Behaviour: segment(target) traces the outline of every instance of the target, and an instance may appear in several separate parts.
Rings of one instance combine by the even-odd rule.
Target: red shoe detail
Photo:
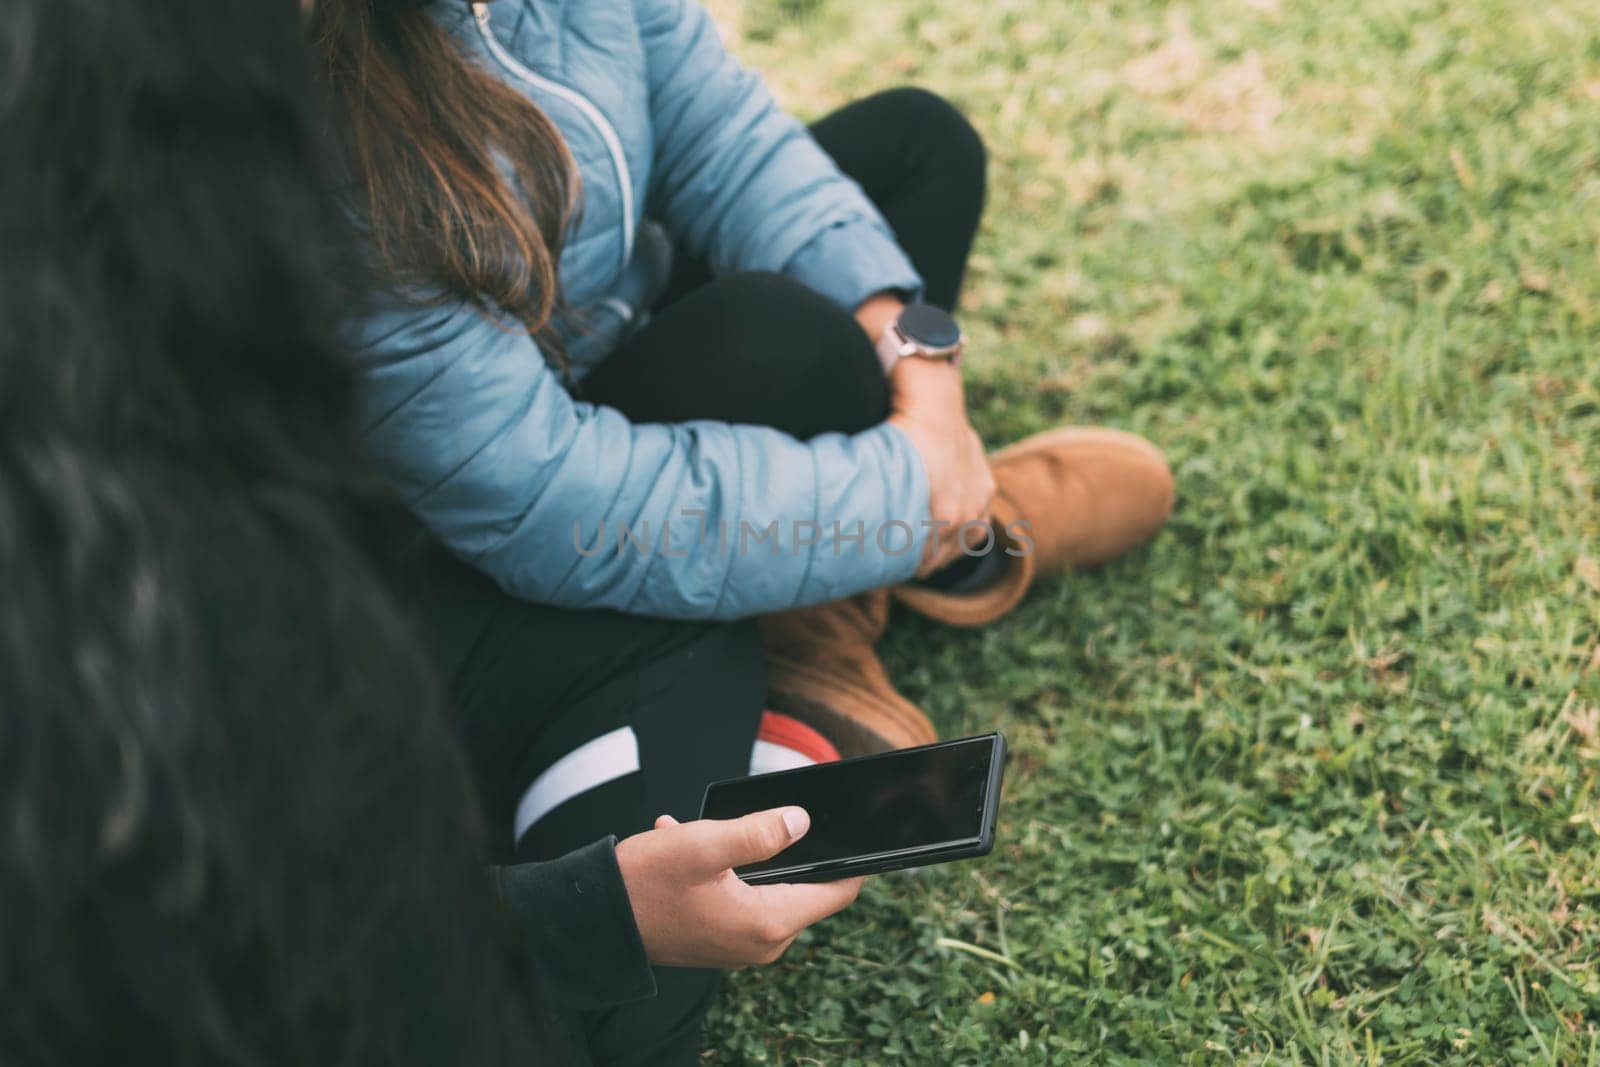
[[[762,713],[758,728],[757,739],[795,751],[819,764],[840,760],[840,753],[824,735],[797,719],[768,709]]]

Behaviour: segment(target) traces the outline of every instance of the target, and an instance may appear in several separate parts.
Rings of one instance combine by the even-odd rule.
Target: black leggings
[[[624,836],[647,829],[661,812],[692,819],[707,781],[746,773],[765,692],[759,639],[751,622],[720,624],[662,621],[608,612],[564,610],[509,598],[479,573],[436,552],[431,558],[427,619],[452,698],[457,730],[478,781],[492,831],[510,844],[520,799],[542,772],[585,743],[630,730],[637,743],[639,769],[580,793],[551,810],[513,845],[516,857],[527,860],[554,857],[609,833]],[[827,431],[857,432],[883,421],[890,397],[873,345],[851,315],[803,285],[778,274],[744,274],[712,279],[698,263],[681,264],[656,315],[583,380],[583,398],[618,408],[637,423],[701,419],[770,425],[802,439]],[[917,89],[897,89],[851,104],[812,127],[817,141],[876,203],[927,284],[925,299],[949,308],[955,299],[983,201],[985,154],[975,130],[941,98]],[[597,1064],[691,1064],[698,1060],[699,1024],[718,986],[716,972],[659,968],[659,996],[582,1019]]]
[[[583,398],[616,407],[637,422],[675,422],[698,418],[771,426],[804,440],[823,432],[855,433],[880,423],[888,414],[889,391],[873,345],[853,316],[807,287],[778,274],[746,273],[713,280],[703,264],[692,261],[679,265],[652,322],[626,340],[582,382]],[[924,280],[926,302],[953,310],[983,203],[986,155],[980,138],[963,116],[942,99],[919,88],[888,90],[845,107],[810,127],[816,141],[874,202]]]

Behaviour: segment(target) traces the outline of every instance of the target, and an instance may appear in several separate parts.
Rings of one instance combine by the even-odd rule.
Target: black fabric
[[[552,861],[505,866],[495,869],[497,885],[542,967],[562,980],[546,987],[551,999],[571,1009],[599,1009],[653,996],[656,989],[617,864],[614,837],[607,836]]]
[[[430,561],[429,630],[436,653],[455,650],[459,660],[446,666],[455,724],[494,827],[503,827],[500,885],[518,919],[548,931],[528,944],[548,988],[571,987],[583,1004],[553,1011],[549,1026],[572,1062],[612,1066],[692,1064],[698,1061],[700,1023],[721,981],[716,971],[646,967],[633,926],[619,872],[582,851],[596,837],[642,832],[663,812],[688,820],[698,813],[700,794],[707,782],[746,773],[765,692],[759,637],[752,622],[716,625],[666,622],[605,612],[572,612],[505,597],[488,579],[439,552]],[[632,726],[640,744],[641,770],[606,783],[555,808],[513,847],[511,831],[517,799],[539,772],[574,747],[623,725]],[[616,938],[594,941],[586,933],[607,914],[622,928]],[[570,888],[573,874],[583,885],[600,884],[604,902]],[[638,990],[653,980],[656,996],[635,1001]],[[615,1007],[593,1010],[608,997]]]
[[[573,611],[526,603],[504,595],[483,575],[435,550],[429,558],[428,625],[436,657],[449,684],[458,734],[474,770],[491,826],[505,827],[503,862],[551,861],[605,835],[624,836],[648,828],[658,814],[693,817],[706,782],[745,773],[765,693],[759,641],[752,623],[710,624],[654,620],[602,611]],[[694,262],[683,262],[655,316],[583,381],[583,398],[617,407],[636,422],[708,419],[769,425],[802,438],[829,431],[856,432],[883,420],[890,398],[872,344],[851,315],[797,282],[771,273],[712,278]],[[813,127],[819,142],[877,203],[927,284],[926,300],[952,306],[982,205],[984,157],[977,135],[956,111],[932,93],[901,88],[853,104]],[[716,971],[657,968],[655,997],[573,1017],[596,1064],[685,1065],[698,1062],[700,1022],[718,990]],[[551,812],[512,850],[511,831],[516,800],[541,770],[572,748],[627,723],[639,738],[641,770],[581,794]],[[502,875],[518,915],[555,926],[593,921],[592,902],[563,900],[563,881],[523,872]],[[571,941],[542,953],[555,973],[584,960],[594,974],[550,977],[580,990],[637,990],[638,960],[600,947],[587,956]],[[614,903],[621,876],[571,856],[557,863],[587,863],[585,877],[613,879],[605,892]]]
[[[767,425],[805,440],[822,432],[859,432],[882,422],[889,410],[889,390],[872,343],[852,315],[801,283],[778,274],[752,272],[706,282],[659,312],[582,381],[580,393],[586,399],[618,408],[638,422],[671,422],[696,419]]]
[[[963,115],[941,97],[920,88],[902,87],[849,104],[810,127],[814,138],[877,206],[925,283],[924,301],[953,311],[983,206],[985,191],[986,153],[980,137]]]
[[[489,578],[435,548],[427,560],[426,631],[449,688],[455,728],[473,770],[491,827],[504,828],[502,861],[511,857],[514,809],[519,797],[540,771],[577,746],[623,725],[635,726],[643,741],[657,736],[656,719],[691,715],[698,730],[680,730],[679,736],[705,735],[701,765],[675,749],[640,751],[646,773],[667,778],[649,791],[631,789],[628,801],[603,805],[577,819],[587,829],[581,837],[555,834],[526,843],[518,854],[523,859],[549,859],[608,832],[622,837],[646,828],[662,812],[683,816],[682,792],[671,783],[691,771],[739,773],[748,755],[763,694],[759,640],[751,623],[721,624],[664,621],[606,611],[574,611],[526,602],[503,594]],[[674,807],[646,810],[648,803],[676,800]]]
[[[581,743],[622,726],[632,727],[639,747],[641,770],[570,799],[540,820],[515,844],[518,858],[531,861],[560,855],[604,832],[622,836],[648,829],[659,814],[669,814],[684,822],[697,816],[704,787],[709,781],[746,774],[766,691],[760,641],[753,622],[706,627],[695,639],[637,669],[625,672],[574,705],[531,746],[532,757],[514,761],[525,771],[512,781],[518,793],[544,768]]]

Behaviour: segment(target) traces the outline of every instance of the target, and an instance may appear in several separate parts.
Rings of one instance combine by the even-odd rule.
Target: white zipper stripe
[[[473,3],[472,8],[482,39],[494,59],[515,77],[533,86],[554,94],[579,110],[599,134],[611,157],[618,180],[621,201],[624,246],[622,264],[624,269],[632,256],[634,237],[633,191],[630,172],[619,135],[595,104],[575,90],[543,77],[522,64],[501,45],[492,32],[490,11],[487,3]]]

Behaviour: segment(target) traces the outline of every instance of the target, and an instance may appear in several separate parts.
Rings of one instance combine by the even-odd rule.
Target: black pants
[[[431,558],[428,622],[453,701],[458,733],[477,777],[491,828],[520,859],[551,858],[609,833],[624,836],[647,829],[661,812],[692,819],[707,781],[746,773],[764,694],[760,643],[752,622],[717,624],[660,621],[602,611],[570,611],[511,599],[478,573],[438,552]],[[582,382],[583,398],[618,408],[637,423],[701,419],[770,425],[803,439],[827,431],[856,432],[883,421],[890,397],[872,343],[851,315],[804,286],[777,274],[745,274],[712,279],[700,264],[682,263],[657,314]],[[818,142],[877,205],[926,282],[926,300],[953,306],[983,201],[985,156],[976,132],[947,102],[917,89],[898,89],[852,104],[812,127]],[[700,1022],[717,989],[716,972],[660,968],[658,997],[583,1019],[596,1063],[665,1065],[697,1062]],[[637,739],[639,770],[585,791],[549,811],[512,845],[519,799],[540,773],[582,744],[626,727]]]

